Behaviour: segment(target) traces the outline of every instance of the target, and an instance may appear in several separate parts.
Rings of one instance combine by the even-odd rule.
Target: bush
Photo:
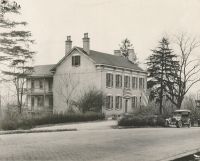
[[[4,115],[6,116],[1,120],[0,125],[0,129],[7,130],[25,129],[29,129],[33,127],[34,127],[33,121],[25,115],[20,115],[19,113],[15,112],[8,112]]]
[[[14,130],[18,128],[16,122],[12,120],[2,120],[1,123],[1,129],[6,130]]]
[[[79,122],[90,121],[101,120],[105,119],[105,116],[103,114],[99,113],[89,112],[91,113],[79,114],[75,113],[57,114],[52,114],[44,116],[38,116],[28,117],[21,115],[19,115],[15,117],[10,117],[8,116],[6,117],[1,121],[0,128],[4,130],[8,130],[25,129],[30,129],[38,125],[53,124],[64,123]]]
[[[90,91],[85,92],[79,99],[77,102],[77,106],[78,106],[80,111],[84,113],[87,112],[91,111],[94,112],[102,112],[102,107],[104,102],[103,98],[104,98],[103,92],[100,90],[98,90],[94,88],[90,89],[88,90]]]
[[[128,119],[126,118],[122,118],[122,119],[118,121],[118,126],[133,126],[138,127],[153,126],[164,126],[165,124],[165,119],[161,116],[143,116],[139,115],[141,116],[133,116],[133,117]]]

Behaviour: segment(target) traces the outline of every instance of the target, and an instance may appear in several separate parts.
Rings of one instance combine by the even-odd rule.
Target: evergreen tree
[[[133,46],[130,41],[130,40],[126,38],[121,42],[120,49],[122,56],[123,56],[127,58],[128,58],[129,54],[129,51],[127,51],[133,47]]]
[[[162,39],[159,43],[159,45],[157,49],[152,50],[153,54],[149,57],[147,63],[148,67],[147,72],[148,70],[148,78],[147,87],[152,90],[151,91],[150,96],[150,100],[155,99],[158,104],[159,102],[159,110],[161,115],[163,111],[163,101],[164,97],[167,93],[168,89],[168,84],[174,81],[172,75],[176,74],[175,70],[173,69],[178,68],[178,61],[176,61],[176,55],[174,54],[173,53],[172,49],[169,48],[169,42],[167,38],[162,38]]]
[[[137,63],[137,58],[136,54],[133,49],[134,49],[132,44],[129,39],[125,38],[121,43],[119,46],[120,46],[120,49],[121,55],[133,62],[133,63],[137,64],[138,62]],[[134,53],[130,53],[130,50],[134,51],[132,52]],[[129,55],[132,54],[134,55]]]
[[[23,99],[25,83],[27,75],[31,72],[33,68],[32,66],[33,56],[35,52],[31,51],[30,46],[34,41],[30,39],[31,37],[31,32],[29,31],[25,31],[25,30],[21,28],[23,27],[28,23],[24,22],[18,22],[7,19],[7,15],[10,13],[19,14],[20,12],[20,5],[19,5],[15,2],[11,2],[7,0],[2,0],[0,6],[0,29],[1,27],[2,31],[0,34],[0,60],[3,61],[6,66],[2,71],[5,75],[7,81],[12,81],[14,84],[16,91],[17,100],[17,104],[19,112],[20,114],[22,111]]]

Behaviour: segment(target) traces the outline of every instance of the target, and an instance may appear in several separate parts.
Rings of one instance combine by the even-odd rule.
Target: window
[[[31,80],[31,89],[34,89],[34,80]]]
[[[139,89],[144,89],[144,78],[139,78]]]
[[[34,107],[34,96],[31,96],[31,107]]]
[[[113,74],[109,73],[106,73],[106,87],[113,87]]]
[[[138,87],[138,78],[136,77],[132,77],[132,87],[133,89],[137,89]]]
[[[72,56],[72,66],[80,66],[80,56],[78,55],[74,56]]]
[[[116,88],[121,88],[122,86],[122,76],[118,74],[116,76]]]
[[[39,88],[42,89],[43,89],[43,81],[41,80],[39,80]]]
[[[53,96],[49,96],[49,107],[52,108],[53,106]]]
[[[124,79],[124,87],[126,88],[130,88],[130,77],[129,76],[125,76]]]
[[[113,109],[113,96],[106,96],[106,109]]]
[[[37,106],[42,107],[40,106],[44,106],[44,97],[42,96],[37,96]]]
[[[52,80],[49,80],[48,83],[48,87],[49,91],[52,91],[52,86],[53,84]]]
[[[115,99],[115,108],[118,109],[122,109],[122,97],[120,96],[116,96]]]
[[[137,108],[137,97],[135,96],[133,97],[132,98],[132,108]]]

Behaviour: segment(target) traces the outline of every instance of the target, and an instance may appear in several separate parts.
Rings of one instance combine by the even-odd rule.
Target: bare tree
[[[60,102],[60,104],[65,106],[66,108],[66,109],[70,110],[70,109],[74,103],[75,102],[74,98],[74,94],[76,90],[79,83],[80,82],[76,79],[76,75],[71,73],[66,73],[64,74],[55,76],[57,77],[57,82],[58,80],[56,87],[55,86],[55,91],[57,95],[62,102]]]
[[[17,104],[19,113],[23,112],[22,111],[23,99],[25,87],[26,78],[28,74],[32,73],[33,66],[32,68],[33,57],[35,53],[36,52],[32,51],[31,46],[33,44],[34,40],[31,39],[32,34],[24,28],[23,27],[28,23],[20,21],[18,22],[9,17],[9,13],[14,13],[15,15],[20,14],[20,9],[21,9],[20,5],[13,1],[5,0],[1,0],[0,5],[0,29],[1,27],[2,31],[0,34],[0,61],[4,63],[5,69],[1,70],[2,72],[5,76],[4,80],[12,82],[15,87],[16,91]]]
[[[200,41],[198,40],[194,37],[189,36],[186,34],[182,34],[178,36],[176,36],[176,41],[175,41],[178,48],[177,52],[179,52],[178,57],[179,55],[180,60],[179,61],[179,68],[176,68],[176,73],[173,77],[173,79],[169,80],[168,85],[168,91],[167,98],[179,109],[180,109],[185,96],[189,90],[190,90],[193,85],[200,81],[200,74],[199,76],[200,70],[200,64],[199,59],[197,59],[193,58],[193,55],[196,50],[200,47]]]

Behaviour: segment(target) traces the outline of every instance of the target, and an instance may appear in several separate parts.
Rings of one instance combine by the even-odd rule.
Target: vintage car
[[[170,125],[174,125],[178,128],[181,128],[183,126],[191,127],[191,123],[190,116],[191,111],[189,110],[176,110],[172,113],[172,117],[166,119],[165,122],[166,127],[169,127]]]

